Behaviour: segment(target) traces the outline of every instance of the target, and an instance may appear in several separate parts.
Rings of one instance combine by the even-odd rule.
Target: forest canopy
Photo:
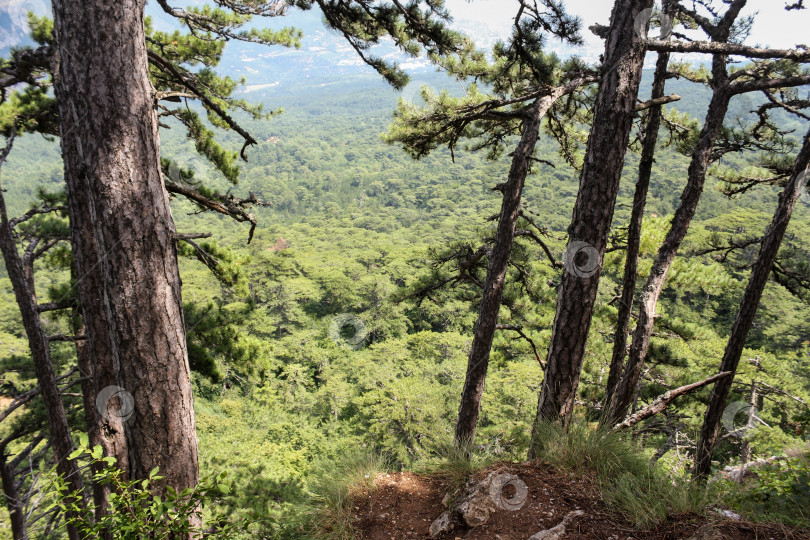
[[[810,200],[807,189],[810,76],[807,46],[778,47],[750,40],[758,20],[744,1],[616,0],[634,13],[587,28],[571,2],[516,0],[508,31],[494,41],[464,30],[442,2],[217,1],[210,6],[128,0],[116,24],[141,20],[140,40],[127,39],[123,64],[143,79],[104,95],[71,52],[106,44],[75,22],[110,16],[102,2],[57,1],[52,14],[28,3],[0,13],[4,34],[16,40],[0,61],[0,106],[3,266],[0,270],[0,461],[6,505],[0,512],[0,539],[32,537],[111,538],[132,526],[189,537],[204,526],[226,538],[311,538],[324,531],[324,484],[347,465],[392,471],[436,471],[442,463],[549,459],[551,432],[614,434],[671,484],[701,485],[727,468],[768,460],[786,474],[766,473],[751,492],[731,486],[721,505],[754,518],[807,527],[810,397]],[[105,68],[114,59],[87,59],[110,86],[121,76]],[[169,424],[194,442],[170,451],[179,436],[150,437]],[[111,103],[137,103],[139,114],[101,114]],[[782,16],[808,17],[802,2],[784,7]],[[605,54],[594,60],[581,45],[596,39]]]

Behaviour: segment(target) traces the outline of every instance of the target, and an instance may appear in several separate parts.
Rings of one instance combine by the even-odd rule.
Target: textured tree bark
[[[565,85],[553,89],[548,96],[541,97],[526,111],[527,115],[522,128],[521,139],[514,153],[509,176],[502,189],[503,199],[498,225],[489,260],[483,294],[468,362],[466,377],[461,399],[455,433],[455,445],[460,448],[466,448],[474,440],[490,353],[502,301],[505,278],[515,234],[515,230],[520,211],[521,196],[538,138],[541,120],[560,97],[574,91],[585,82],[583,78],[576,78]]]
[[[104,447],[104,439],[102,435],[100,416],[97,410],[96,400],[97,394],[94,383],[94,373],[90,348],[85,340],[76,340],[76,349],[78,369],[82,380],[81,385],[84,412],[87,429],[89,446],[93,448],[98,445]],[[93,499],[95,510],[95,517],[97,521],[106,513],[108,505],[108,497],[111,491],[109,486],[98,482],[92,482]],[[74,335],[87,335],[79,314],[73,313],[73,319],[80,322],[74,326]],[[105,540],[112,540],[112,535],[109,531],[100,536]],[[92,472],[97,473],[101,471],[101,465],[96,464]]]
[[[755,263],[720,366],[720,371],[736,372],[742,352],[762,295],[796,203],[810,175],[810,133],[808,133],[795,163],[790,182],[780,196],[778,205],[771,223],[764,237],[757,260]],[[697,480],[704,481],[710,473],[712,451],[717,441],[723,412],[734,379],[733,375],[717,382],[712,392],[705,416],[698,445],[693,476]]]
[[[148,70],[143,22],[145,0],[54,0],[53,7],[59,63],[55,85],[59,107],[61,141],[80,298],[94,370],[97,393],[107,386],[117,385],[132,395],[134,407],[130,418],[124,402],[99,403],[107,444],[105,449],[118,458],[131,477],[144,479],[155,466],[165,478],[155,489],[161,492],[168,484],[179,490],[198,484],[197,444],[175,243],[175,229],[161,175],[157,121]]]
[[[27,537],[27,531],[24,513],[24,508],[17,489],[13,473],[7,462],[4,445],[0,445],[0,479],[11,525],[12,538],[15,540],[25,540]]]
[[[64,478],[72,492],[83,496],[83,488],[80,473],[74,460],[67,459],[73,450],[67,418],[52,368],[50,353],[47,338],[43,330],[37,308],[36,297],[25,271],[22,260],[19,255],[7,214],[3,192],[0,188],[0,245],[8,276],[13,288],[26,334],[35,372],[45,406],[50,440],[57,465],[57,470]],[[68,533],[71,540],[79,538],[76,528],[69,525]],[[11,146],[10,142],[5,154],[0,157],[0,164],[4,161]]]
[[[701,196],[715,141],[721,129],[731,96],[727,88],[723,86],[713,94],[699,140],[692,154],[692,158],[688,171],[688,180],[681,197],[681,201],[666,237],[656,257],[641,296],[638,318],[627,362],[613,399],[611,418],[615,423],[627,415],[644,363],[649,347],[654,322],[656,305],[668,272],[680,246],[687,233]]]
[[[616,0],[612,11],[610,28],[606,37],[605,66],[595,108],[593,127],[589,137],[578,194],[569,231],[569,252],[574,245],[588,246],[588,272],[577,271],[581,262],[575,253],[569,253],[560,288],[543,383],[538,402],[536,421],[547,420],[569,422],[572,413],[598,286],[601,263],[605,250],[627,146],[634,116],[645,52],[643,35],[635,30],[641,11],[652,7],[652,0]],[[536,430],[533,430],[532,443],[536,443]],[[598,261],[592,261],[590,257],[598,257]]]
[[[611,415],[613,396],[621,376],[625,358],[638,270],[638,257],[640,248],[641,232],[657,142],[663,109],[659,106],[652,108],[645,129],[642,152],[628,231],[626,257],[622,290],[614,335],[614,344],[603,408],[603,416],[606,425],[612,425],[618,420]],[[670,57],[669,53],[659,53],[657,60],[651,96],[651,100],[662,98],[665,94],[665,85],[667,77],[667,69]]]

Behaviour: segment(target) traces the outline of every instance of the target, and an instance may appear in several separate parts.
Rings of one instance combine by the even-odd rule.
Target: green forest
[[[181,35],[145,28],[150,65],[153,92],[166,92],[167,105],[155,100],[159,130],[159,177],[181,187],[167,191],[182,293],[179,330],[190,372],[199,482],[166,489],[163,463],[191,459],[168,446],[146,474],[128,434],[129,470],[107,444],[98,445],[86,411],[106,383],[83,385],[82,346],[95,358],[100,332],[90,320],[92,273],[99,269],[135,319],[164,302],[160,289],[115,288],[135,256],[122,255],[132,232],[160,220],[131,218],[141,207],[119,196],[126,215],[102,208],[108,194],[99,188],[92,224],[124,235],[93,265],[73,216],[82,215],[75,189],[89,173],[68,161],[75,135],[93,160],[140,154],[138,149],[114,152],[116,128],[66,132],[66,103],[80,103],[47,67],[30,67],[21,52],[57,47],[67,64],[72,9],[101,20],[104,2],[54,2],[54,21],[29,15],[35,43],[8,51],[0,63],[3,221],[23,266],[31,259],[29,283],[66,417],[85,496],[76,495],[62,469],[42,377],[8,260],[0,270],[0,443],[6,504],[0,506],[0,538],[372,538],[354,513],[374,492],[378,473],[414,473],[440,479],[452,501],[461,500],[469,476],[531,459],[597,486],[598,497],[638,538],[679,537],[644,533],[686,514],[701,522],[730,513],[742,522],[778,526],[786,537],[810,534],[810,199],[806,186],[810,79],[806,47],[787,57],[754,57],[733,64],[719,47],[705,63],[670,61],[666,91],[673,101],[632,112],[615,107],[628,119],[617,170],[621,176],[600,244],[583,232],[607,206],[587,204],[589,171],[610,176],[589,151],[598,144],[597,127],[606,124],[605,76],[595,67],[543,52],[542,32],[577,42],[555,10],[562,2],[514,2],[525,22],[486,56],[438,28],[442,2],[409,2],[407,12],[360,10],[375,2],[288,2],[290,8],[315,9],[351,43],[394,32],[393,45],[425,47],[438,70],[410,77],[430,86],[402,98],[399,67],[363,57],[373,69],[249,91],[214,70],[226,41],[238,40],[272,46],[295,45],[295,33],[246,22],[282,2],[235,0],[187,10]],[[611,418],[608,392],[639,178],[650,118],[657,113],[655,152],[637,245],[635,311],[679,213],[719,95],[736,83],[758,90],[732,96],[720,118],[698,205],[651,311],[649,341],[625,413]],[[510,190],[536,102],[579,75],[584,82],[552,105],[526,158],[525,187],[518,194],[483,391],[470,438],[461,437],[459,407],[483,314]],[[629,421],[665,393],[716,376],[736,333],[767,241],[780,219],[788,221],[738,358],[725,396],[713,397],[714,380],[686,392],[642,420]],[[697,2],[713,16],[700,17],[691,2],[667,1],[653,13],[653,27],[668,13],[692,32],[713,28],[710,43],[743,44],[745,21],[733,21],[745,1]],[[560,335],[585,331],[581,364],[566,407],[540,418]],[[164,380],[158,364],[133,386],[116,385],[135,394],[117,404],[126,435],[149,416],[174,415],[168,404],[146,411],[139,401]],[[149,366],[131,351],[142,350],[117,314],[110,333],[120,333],[120,381],[133,381],[123,365]],[[696,466],[712,399],[721,399],[722,420],[709,449],[707,475]],[[573,240],[582,240],[597,257],[597,276],[571,274]],[[641,83],[627,104],[650,102],[657,70],[636,61]],[[585,328],[558,327],[566,299],[589,307]],[[593,282],[593,301],[564,296],[572,279]],[[438,513],[426,516],[413,536],[392,532],[385,538],[425,538]],[[628,345],[631,357],[643,315],[629,311]],[[469,523],[440,538],[482,538]],[[617,9],[642,10],[651,1],[617,0]],[[13,531],[11,513],[24,512],[25,537]],[[731,477],[748,464],[757,471],[740,482]],[[792,217],[773,213],[793,196]],[[585,528],[571,538],[607,538]],[[106,509],[86,510],[106,492]],[[143,9],[142,1],[126,1],[120,9]],[[193,74],[196,89],[176,72]],[[7,483],[22,501],[13,505]]]

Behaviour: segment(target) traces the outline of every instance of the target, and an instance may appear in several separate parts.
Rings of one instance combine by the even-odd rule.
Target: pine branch
[[[498,330],[507,330],[516,332],[519,336],[528,342],[532,348],[534,354],[536,359],[542,368],[545,369],[545,364],[539,354],[536,346],[533,340],[524,333],[522,326],[497,324],[495,328]]]
[[[726,371],[705,379],[701,381],[682,386],[664,393],[659,396],[649,405],[637,412],[629,416],[621,422],[614,425],[612,430],[622,430],[633,426],[644,420],[661,412],[674,400],[682,395],[686,394],[721,379],[732,375],[732,371]]]
[[[698,41],[694,42],[672,41],[653,39],[647,39],[647,50],[655,52],[686,53],[701,53],[734,56],[744,56],[749,58],[782,59],[793,60],[799,62],[810,62],[810,51],[804,46],[794,49],[774,49],[755,47],[735,43],[713,42]]]
[[[203,92],[199,87],[195,78],[192,74],[180,70],[168,60],[162,57],[153,51],[148,50],[148,58],[153,64],[169,73],[175,78],[176,82],[184,86],[201,101],[204,105],[215,113],[220,118],[232,129],[244,138],[244,142],[240,154],[243,160],[247,162],[246,149],[248,146],[257,144],[257,141],[245,130],[224,110]]]
[[[165,184],[167,192],[182,195],[202,207],[221,213],[230,217],[238,222],[247,222],[251,224],[248,241],[248,245],[251,242],[257,223],[255,216],[244,209],[250,205],[269,206],[270,203],[264,202],[256,198],[255,194],[251,193],[248,199],[243,199],[228,195],[217,199],[205,195],[198,190],[194,188],[177,183],[167,178]]]
[[[681,96],[677,94],[670,95],[640,103],[636,105],[636,111],[639,112],[646,110],[650,108],[663,105],[681,100]]]

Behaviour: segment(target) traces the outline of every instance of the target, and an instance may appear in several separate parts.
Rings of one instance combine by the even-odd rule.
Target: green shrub
[[[731,504],[752,520],[773,521],[806,528],[810,527],[810,453],[804,455],[794,456],[782,461],[761,466],[755,469],[756,479],[732,491]]]
[[[97,470],[93,476],[93,481],[110,488],[108,512],[92,522],[84,518],[80,496],[69,491],[68,485],[61,476],[57,476],[54,485],[56,500],[51,508],[57,507],[67,518],[68,523],[74,524],[83,539],[101,538],[104,532],[110,532],[115,540],[166,539],[192,534],[194,538],[225,539],[233,537],[233,528],[222,520],[212,520],[203,527],[199,525],[204,507],[227,488],[219,483],[225,477],[224,473],[213,479],[204,479],[194,488],[187,488],[179,492],[168,486],[165,498],[152,494],[151,485],[162,479],[157,468],[150,472],[148,479],[125,480],[113,457],[103,456],[102,446],[88,447],[86,436],[83,436],[78,449],[71,454],[70,459],[88,457],[90,466]]]

